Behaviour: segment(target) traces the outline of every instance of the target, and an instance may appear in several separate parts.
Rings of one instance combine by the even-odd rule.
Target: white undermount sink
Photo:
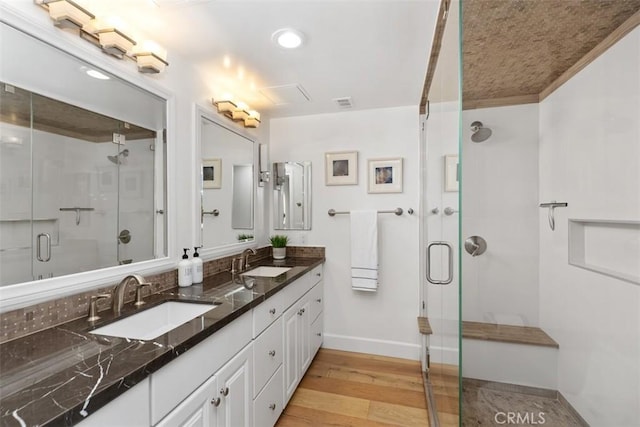
[[[240,274],[245,276],[262,277],[275,277],[280,275],[290,270],[290,267],[281,267],[265,266],[261,266]]]
[[[104,335],[131,339],[150,340],[155,338],[217,307],[217,305],[169,301],[143,311],[115,322],[91,331],[92,334]]]

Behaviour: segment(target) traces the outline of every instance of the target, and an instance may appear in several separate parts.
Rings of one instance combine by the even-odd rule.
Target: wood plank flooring
[[[437,413],[441,427],[459,427],[459,398],[460,394],[459,390],[458,367],[453,365],[432,363],[430,367],[430,380]]]
[[[428,416],[420,363],[416,361],[326,349],[321,349],[318,353],[277,423],[276,427],[307,426],[365,426],[369,427],[396,426],[428,426]]]

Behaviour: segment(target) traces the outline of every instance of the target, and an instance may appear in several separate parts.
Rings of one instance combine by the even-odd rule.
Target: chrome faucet
[[[113,312],[116,316],[120,315],[121,310],[124,302],[124,295],[127,284],[133,281],[138,286],[145,285],[149,285],[142,276],[136,274],[132,274],[127,276],[113,289],[112,306]]]
[[[255,249],[251,248],[247,248],[242,252],[241,257],[240,267],[240,271],[246,271],[250,265],[248,261],[248,258],[250,254],[252,255],[256,255],[256,253]]]

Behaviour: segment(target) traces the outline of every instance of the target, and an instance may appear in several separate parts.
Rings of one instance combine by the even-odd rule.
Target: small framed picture
[[[202,173],[203,187],[205,189],[221,189],[221,158],[215,158],[213,159],[203,159]]]
[[[358,154],[356,150],[351,152],[337,152],[325,153],[325,185],[357,185],[358,181]]]
[[[403,158],[388,158],[384,159],[368,159],[368,193],[401,193],[403,190],[403,172],[402,170]]]
[[[444,158],[444,192],[459,192],[459,166],[458,155],[450,155],[445,155]]]

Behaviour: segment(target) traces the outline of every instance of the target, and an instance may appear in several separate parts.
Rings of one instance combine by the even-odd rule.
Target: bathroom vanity
[[[112,319],[110,311],[100,313],[104,318],[90,326],[84,318],[3,344],[0,374],[2,396],[0,421],[3,426],[22,425],[62,425],[177,426],[182,425],[273,426],[301,379],[322,342],[323,282],[323,258],[289,258],[284,265],[290,269],[275,277],[249,277],[256,281],[252,290],[232,281],[229,271],[208,277],[202,285],[176,289],[147,297],[145,306],[150,308],[168,301],[208,304],[211,308],[203,314],[153,339],[144,340],[96,334],[91,331],[120,319],[141,312],[130,304],[118,319]],[[273,266],[273,260],[265,259],[257,264]]]

